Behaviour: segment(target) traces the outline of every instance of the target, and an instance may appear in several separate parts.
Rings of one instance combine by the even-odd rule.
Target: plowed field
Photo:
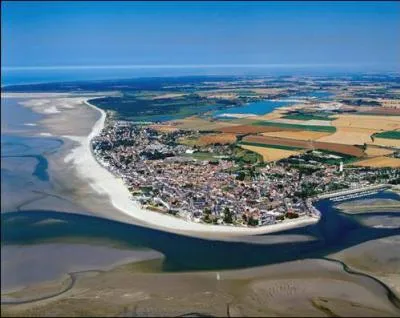
[[[350,145],[346,145],[335,143],[330,143],[314,141],[309,141],[289,139],[264,136],[246,136],[242,141],[249,142],[270,145],[280,145],[285,146],[302,148],[309,149],[317,149],[330,151],[340,153],[357,157],[361,157],[365,154],[362,149],[358,147]]]

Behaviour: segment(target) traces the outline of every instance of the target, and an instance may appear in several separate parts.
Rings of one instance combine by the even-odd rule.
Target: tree
[[[248,221],[248,225],[253,226],[257,226],[259,224],[258,220],[254,218],[251,216],[250,217]]]
[[[207,223],[211,223],[212,221],[210,215],[211,217],[211,209],[209,208],[205,208],[203,212],[203,221]]]
[[[223,221],[226,223],[230,223],[229,224],[233,223],[233,214],[228,207],[225,207],[224,210],[224,217]]]
[[[240,171],[237,176],[236,179],[242,181],[245,179],[245,173],[242,171]]]
[[[255,175],[255,169],[256,168],[252,167],[249,169],[250,175],[250,177],[253,179]]]
[[[362,147],[362,148],[364,152],[367,148],[367,144],[365,142]]]

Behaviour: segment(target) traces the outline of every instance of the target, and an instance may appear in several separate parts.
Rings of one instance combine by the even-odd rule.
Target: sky
[[[2,34],[1,43],[2,69],[15,70],[29,68],[101,68],[146,67],[191,67],[212,65],[218,67],[266,65],[272,67],[296,66],[357,67],[364,69],[400,70],[400,2],[202,2],[27,2],[2,1]]]

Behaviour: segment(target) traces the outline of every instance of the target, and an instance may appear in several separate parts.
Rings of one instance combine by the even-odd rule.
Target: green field
[[[309,150],[298,156],[304,160],[308,161],[313,160],[321,163],[335,165],[339,165],[341,161],[344,164],[350,164],[354,162],[359,161],[360,159],[356,157],[344,154],[331,151],[324,150],[318,149],[317,151],[322,153],[325,155],[329,155],[329,154],[341,157],[337,159],[333,158],[328,158],[324,156],[318,156],[320,155],[314,153],[313,151]],[[294,159],[292,159],[286,158],[288,159],[283,159],[280,161],[290,161]]]
[[[259,147],[272,148],[286,150],[300,150],[304,148],[295,147],[280,145],[263,144],[259,143],[247,142],[243,141],[238,144],[238,145],[242,145],[255,146]]]
[[[374,134],[373,137],[389,139],[400,139],[400,131],[385,131],[387,132],[378,133]]]
[[[233,161],[234,161],[240,165],[238,166],[241,166],[245,164],[253,164],[263,162],[262,156],[261,155],[251,151],[241,148],[239,144],[235,144],[237,145],[231,145],[233,152],[231,157]]]
[[[310,120],[323,120],[330,121],[335,119],[328,116],[320,115],[309,114],[303,113],[299,113],[297,114],[291,114],[283,116],[282,118],[286,119],[299,120],[307,121]]]
[[[215,154],[214,154],[207,152],[195,152],[192,154],[184,154],[184,156],[192,157],[193,158],[199,160],[211,160],[215,159]]]
[[[268,126],[282,128],[311,131],[327,132],[334,133],[337,129],[333,126],[327,126],[309,125],[291,124],[283,123],[279,123],[268,121],[257,121],[253,123],[252,124],[252,125],[259,126]]]

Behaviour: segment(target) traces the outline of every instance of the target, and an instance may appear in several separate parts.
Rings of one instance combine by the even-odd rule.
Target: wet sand
[[[337,208],[341,209],[343,212],[351,214],[364,213],[387,212],[400,212],[400,200],[383,199],[379,200],[374,199],[370,200],[364,200],[357,200],[345,203],[337,204]]]
[[[86,316],[90,315],[113,316],[118,315],[135,316],[175,316],[194,312],[222,317],[265,316],[398,316],[400,312],[389,300],[385,288],[369,277],[350,274],[344,271],[341,265],[328,261],[311,259],[249,269],[219,272],[205,272],[170,274],[146,272],[141,272],[141,267],[126,265],[107,272],[91,272],[78,275],[73,288],[56,297],[34,303],[15,305],[2,305],[2,316],[23,315],[33,315],[42,316],[49,313],[55,315],[67,312],[73,316]],[[56,291],[57,287],[53,282],[51,286],[44,284],[35,288],[37,295],[42,291],[49,292],[49,287]],[[20,298],[32,293],[32,289],[14,295]]]
[[[112,268],[118,265],[123,264],[142,261],[147,259],[162,258],[163,254],[147,249],[118,249],[106,245],[102,246],[97,245],[64,243],[48,243],[29,246],[22,246],[8,245],[1,248],[2,259],[1,266],[2,273],[1,286],[2,294],[6,294],[13,290],[20,290],[31,285],[59,280],[68,272],[103,269]],[[48,266],[49,259],[51,259],[51,266]],[[41,224],[36,224],[36,226],[41,226]]]
[[[400,235],[396,235],[363,243],[355,247],[349,248],[331,255],[329,256],[330,258],[340,260],[356,270],[370,275],[377,278],[390,287],[400,300]]]

